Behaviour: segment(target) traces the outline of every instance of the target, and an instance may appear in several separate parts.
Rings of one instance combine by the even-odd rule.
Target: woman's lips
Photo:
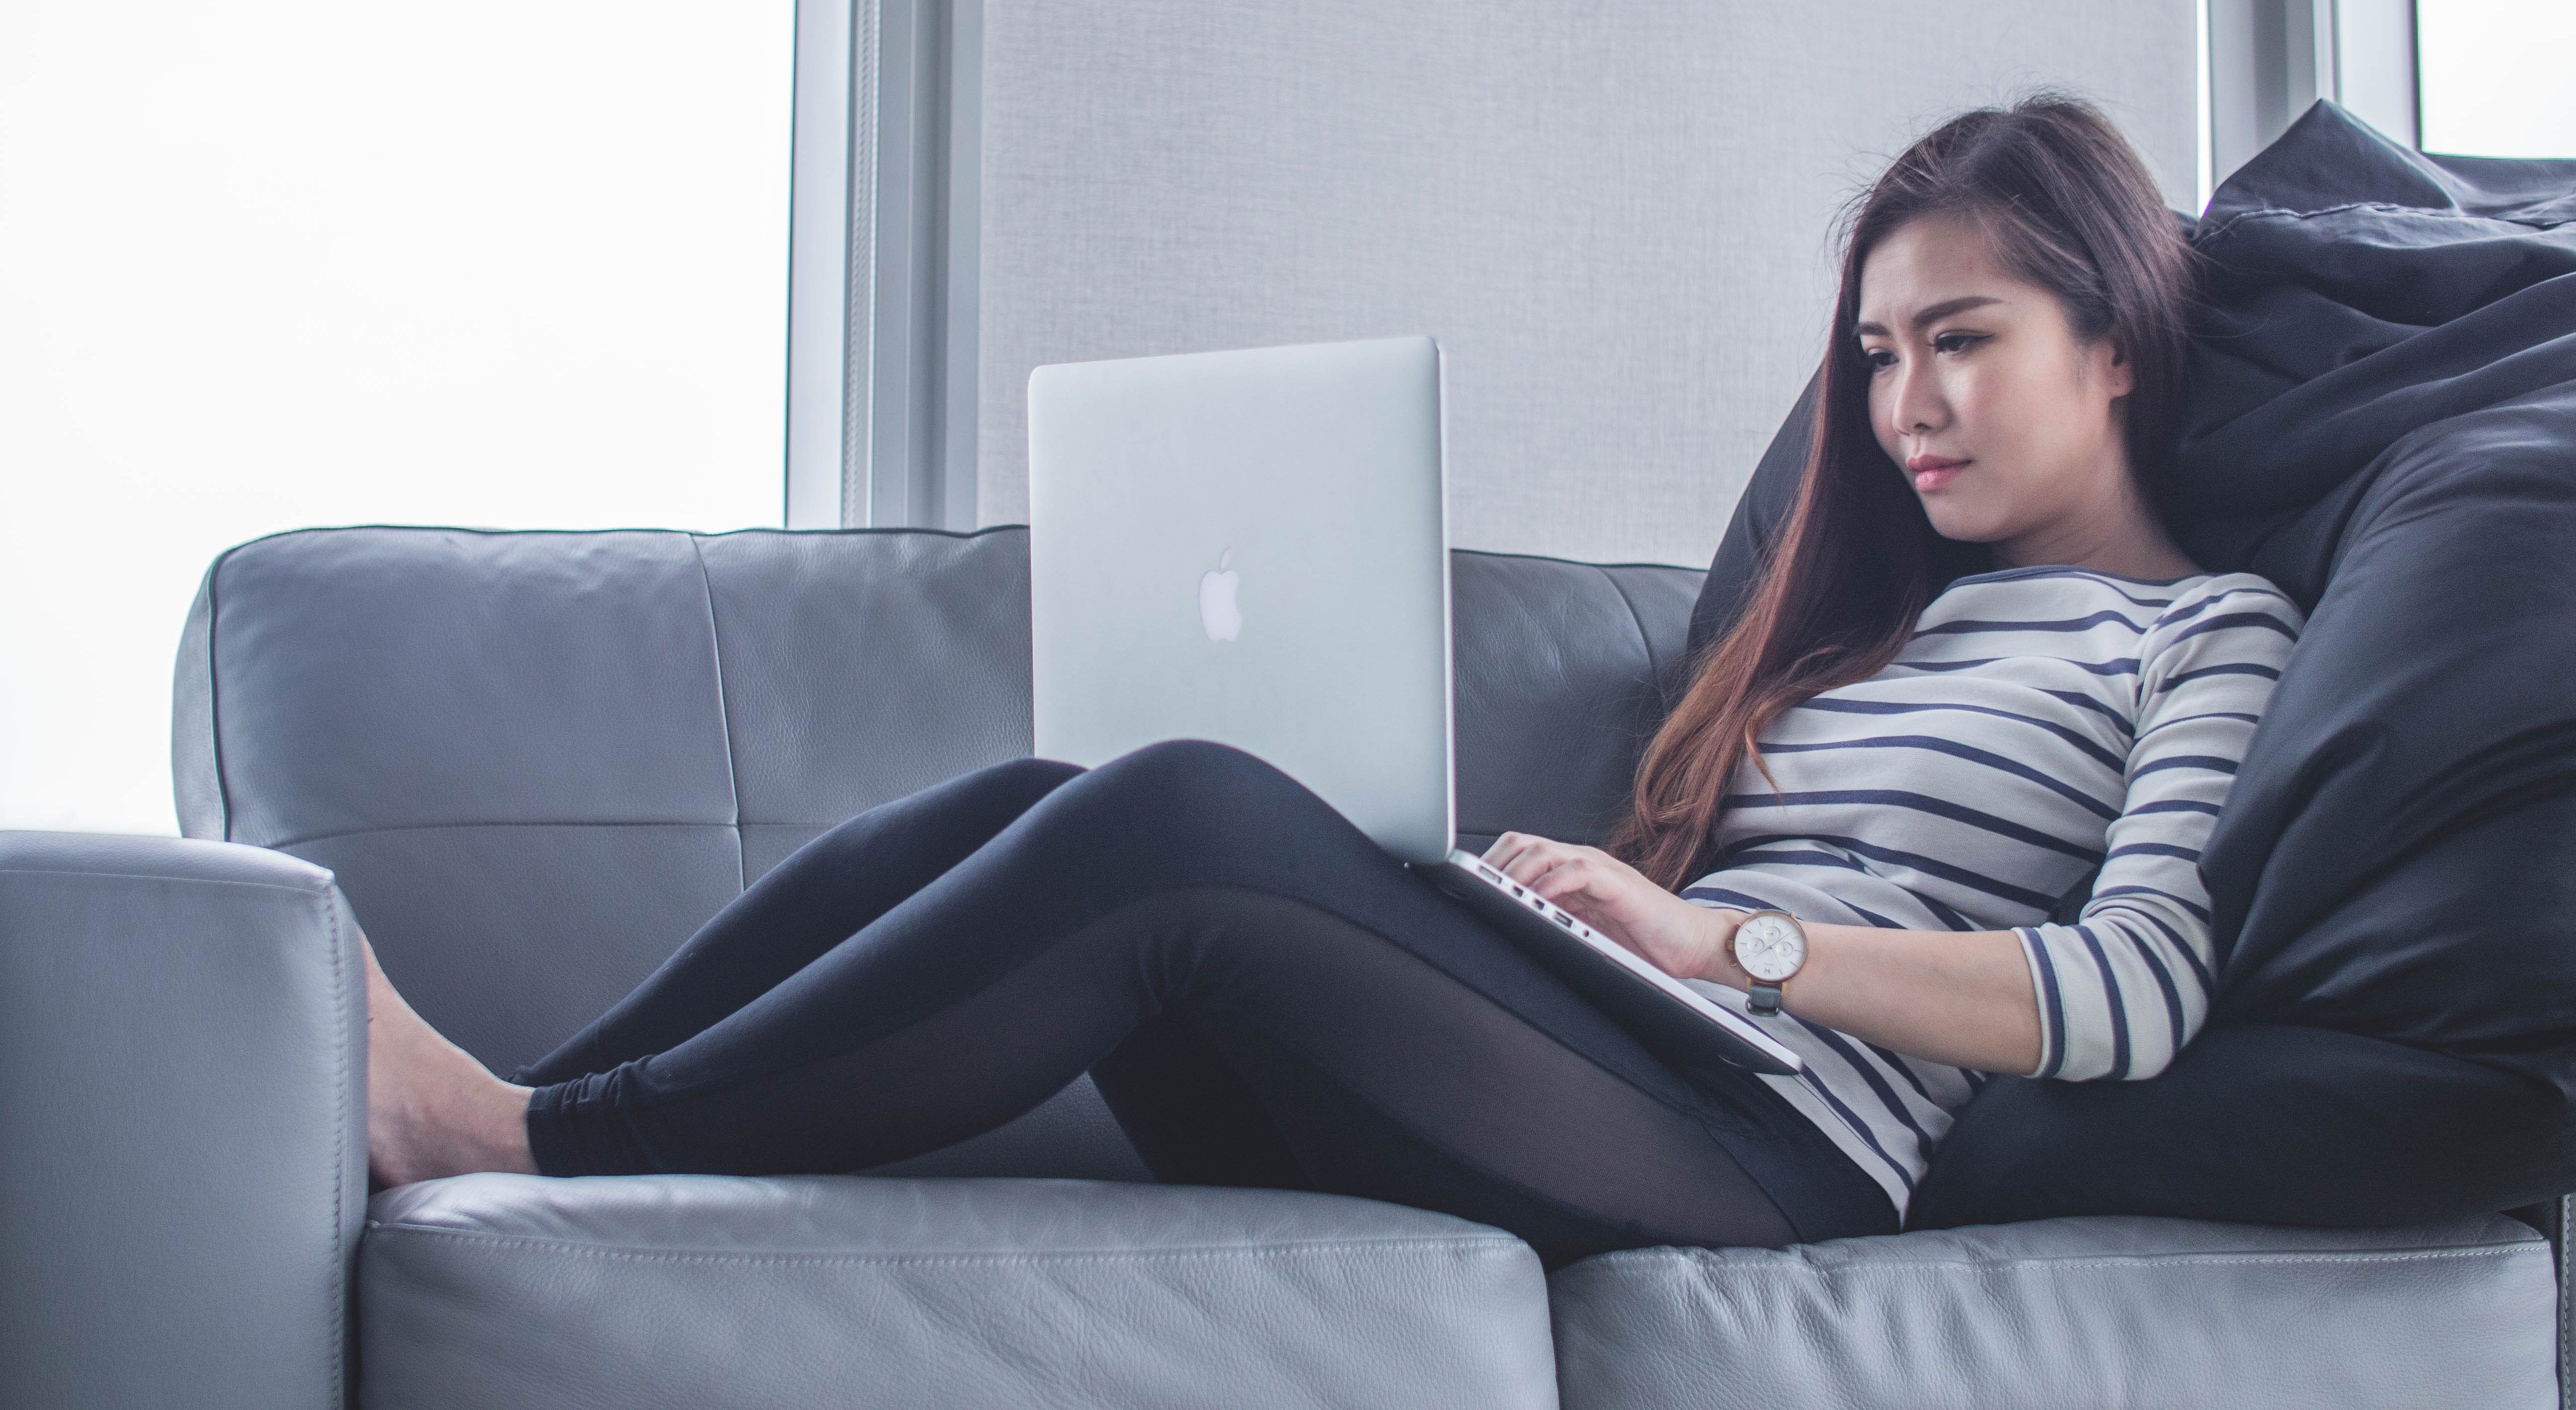
[[[1940,489],[1955,479],[1961,468],[1969,464],[1970,460],[1924,455],[1909,458],[1907,465],[1918,493],[1927,493]]]

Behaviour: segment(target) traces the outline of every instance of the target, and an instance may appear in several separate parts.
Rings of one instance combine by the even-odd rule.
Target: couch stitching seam
[[[346,1210],[345,1150],[348,1140],[348,1056],[351,1038],[345,996],[346,984],[339,907],[328,892],[315,895],[315,903],[324,909],[329,920],[332,987],[329,999],[334,1021],[334,1139],[331,1150],[333,1195],[329,1244],[333,1253],[329,1286],[331,1295],[325,1309],[331,1381],[338,1397],[346,1399],[349,1390],[346,1359],[348,1289],[346,1285],[348,1249],[341,1248]]]
[[[1076,1250],[1044,1253],[938,1254],[860,1254],[781,1252],[756,1254],[731,1254],[696,1251],[603,1248],[567,1240],[370,1222],[373,1234],[441,1237],[487,1247],[530,1248],[575,1256],[653,1262],[764,1265],[940,1266],[1176,1262],[1387,1252],[1455,1252],[1519,1256],[1528,1250],[1523,1242],[1507,1235],[1379,1240],[1345,1243],[1320,1241],[1239,1249],[1227,1248],[1168,1250]]]
[[[116,872],[89,870],[70,870],[36,867],[0,867],[0,876],[18,876],[123,881],[145,881],[195,885],[227,886],[282,891],[311,898],[324,894],[327,888],[304,887],[282,882],[269,882],[227,878],[177,876],[162,872]]]
[[[238,550],[237,546],[223,551],[210,568],[206,579],[207,613],[206,657],[209,746],[217,791],[218,807],[222,822],[220,840],[233,841],[233,817],[224,762],[224,742],[221,721],[221,695],[218,671],[218,637],[221,621],[219,598],[220,574],[227,561]]]
[[[1648,672],[1647,694],[1655,703],[1657,724],[1670,712],[1672,701],[1668,698],[1667,665],[1659,656],[1652,636],[1645,627],[1640,613],[1624,584],[1606,567],[1595,568],[1617,595],[1630,616],[1647,662]]]
[[[2568,1292],[2568,1277],[2571,1266],[2570,1255],[2570,1231],[2568,1218],[2571,1196],[2561,1196],[2557,1203],[2558,1244],[2556,1249],[2559,1338],[2558,1366],[2560,1383],[2559,1403],[2563,1409],[2568,1404],[2571,1363],[2570,1330],[2576,1328],[2576,1322],[2571,1322],[2571,1304]]]
[[[1689,565],[1661,561],[1633,560],[1613,562],[1595,562],[1539,553],[1484,549],[1455,548],[1451,550],[1453,556],[1471,556],[1480,558],[1515,559],[1597,568],[1643,568],[1702,573],[1706,570]]]
[[[748,889],[747,847],[742,834],[742,810],[735,742],[730,723],[719,625],[714,610],[711,579],[704,561],[702,546],[696,534],[687,536],[700,574],[710,634],[720,728],[725,744],[729,791],[732,802],[730,825],[737,836],[737,890]]]
[[[722,820],[623,819],[539,819],[521,820],[461,820],[377,825],[287,838],[265,843],[250,844],[276,851],[330,841],[418,831],[524,827],[541,828],[638,828],[647,827],[723,829],[740,825]]]
[[[2067,1259],[2029,1258],[1982,1262],[1971,1260],[1927,1260],[1832,1267],[1802,1261],[1797,1268],[1826,1278],[1848,1275],[1935,1272],[1950,1275],[1961,1269],[1989,1272],[2015,1272],[2031,1270],[2132,1268],[2198,1266],[2353,1264],[2496,1256],[2528,1256],[2533,1245],[2516,1244],[2468,1248],[2313,1254],[2248,1255],[2165,1255],[2151,1254]],[[1782,1270],[1746,1267],[1731,1272],[1744,1276],[1760,1276]],[[1704,1251],[1699,1251],[1698,1261],[1719,1261]]]

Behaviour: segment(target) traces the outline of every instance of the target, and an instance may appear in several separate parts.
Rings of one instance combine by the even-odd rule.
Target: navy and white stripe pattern
[[[1807,921],[1937,931],[2012,930],[2021,937],[2041,1010],[2043,1050],[2034,1076],[2074,1080],[2144,1078],[2161,1071],[2206,1016],[2213,960],[2210,902],[2197,863],[2304,616],[2268,581],[2244,572],[2151,582],[2067,567],[2027,567],[1962,577],[1926,608],[1906,649],[1875,678],[1821,694],[1784,714],[1761,739],[1777,792],[1748,759],[1736,776],[1718,827],[1721,868],[1682,890],[1687,899],[1714,906],[1783,909]],[[1985,1074],[1914,1059],[1784,1014],[1753,1019],[1808,1060],[1803,1077],[1767,1079],[1883,1185],[1902,1214],[1936,1144]],[[2074,924],[2048,923],[2057,903],[2099,865],[2087,902]],[[1700,990],[1741,1013],[1741,992],[1701,983]]]

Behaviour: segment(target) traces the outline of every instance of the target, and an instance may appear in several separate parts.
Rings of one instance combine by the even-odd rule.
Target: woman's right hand
[[[1483,860],[1676,978],[1708,980],[1741,988],[1748,982],[1733,960],[1731,938],[1742,913],[1697,906],[1666,890],[1604,850],[1509,831],[1499,836]]]

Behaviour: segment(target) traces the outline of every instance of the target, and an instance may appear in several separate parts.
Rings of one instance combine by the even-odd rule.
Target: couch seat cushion
[[[1552,1289],[1561,1380],[1567,1410],[1676,1410],[1919,1407],[2205,1406],[2268,1407],[2557,1406],[2551,1247],[2527,1226],[2498,1215],[2404,1229],[2302,1229],[2135,1217],[2081,1217],[1830,1241],[1779,1251],[1653,1249],[1599,1256],[1558,1271]]]
[[[1553,1406],[1544,1278],[1534,1252],[1506,1234],[1454,1218],[1367,1201],[1297,1193],[1069,1181],[669,1176],[554,1179],[492,1174],[411,1185],[379,1195],[371,1206],[360,1266],[361,1402],[368,1410],[596,1406],[766,1410],[782,1406]]]

